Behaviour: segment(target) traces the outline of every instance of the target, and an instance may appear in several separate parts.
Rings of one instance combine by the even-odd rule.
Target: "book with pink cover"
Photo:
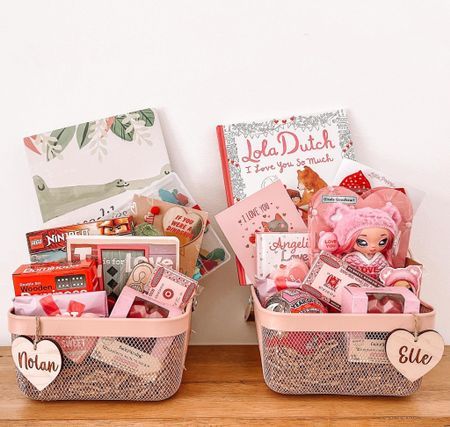
[[[246,283],[241,280],[241,285],[253,282],[256,274],[256,232],[305,232],[307,228],[281,181],[278,180],[237,203],[215,216],[217,222],[228,240],[245,271]]]

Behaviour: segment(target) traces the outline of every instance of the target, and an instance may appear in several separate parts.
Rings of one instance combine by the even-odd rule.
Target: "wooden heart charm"
[[[388,359],[397,370],[412,382],[422,377],[439,363],[444,351],[444,341],[440,334],[434,330],[429,330],[422,332],[415,338],[414,334],[404,329],[398,329],[391,332],[386,341],[386,351]]]
[[[35,350],[33,342],[29,339],[21,336],[15,339],[12,343],[11,349],[13,359],[17,369],[40,391],[49,385],[58,375],[61,369],[62,363],[62,358],[61,353],[57,345],[52,341],[45,339],[38,342]]]
[[[180,246],[182,247],[197,240],[202,234],[203,226],[203,220],[201,216],[194,212],[188,212],[184,207],[172,207],[166,211],[162,219],[162,223],[165,235],[178,237],[180,241]]]

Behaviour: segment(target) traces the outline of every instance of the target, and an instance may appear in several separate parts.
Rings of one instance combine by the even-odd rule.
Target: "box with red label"
[[[342,297],[342,313],[375,313],[394,314],[409,313],[416,314],[420,312],[420,300],[409,289],[402,287],[382,287],[376,288],[346,287],[343,292]]]
[[[382,283],[364,274],[341,259],[326,252],[322,251],[316,259],[302,284],[302,288],[316,297],[324,303],[332,307],[341,312],[342,296],[343,289],[347,286],[364,287],[377,287],[382,286]]]
[[[102,290],[101,286],[96,274],[97,268],[96,262],[92,260],[84,260],[86,261],[43,263],[29,264],[21,265],[13,274],[13,279],[15,296],[43,294],[85,292],[90,292]]]
[[[82,224],[76,224],[55,228],[30,232],[26,234],[28,248],[31,262],[57,262],[66,260],[67,237],[72,236],[81,236],[98,235],[115,236],[132,234],[133,230],[133,218],[130,216],[117,218]]]

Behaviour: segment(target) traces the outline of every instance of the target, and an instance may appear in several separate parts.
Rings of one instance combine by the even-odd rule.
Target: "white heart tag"
[[[57,345],[52,341],[45,339],[38,342],[35,349],[32,341],[26,337],[20,336],[15,339],[12,343],[11,349],[14,362],[18,370],[40,391],[49,385],[58,375],[61,369],[62,363],[61,353]]]
[[[388,359],[397,370],[412,382],[423,376],[437,365],[442,357],[444,350],[444,341],[440,334],[434,330],[429,330],[419,333],[416,340],[414,334],[404,329],[398,329],[391,332],[386,341],[386,351]]]

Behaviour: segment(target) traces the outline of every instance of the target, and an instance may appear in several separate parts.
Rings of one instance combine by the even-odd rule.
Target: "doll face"
[[[371,257],[377,253],[381,252],[385,249],[389,242],[389,233],[387,229],[381,228],[369,228],[367,229],[363,229],[357,237],[354,245],[353,249],[364,254],[369,257]]]

